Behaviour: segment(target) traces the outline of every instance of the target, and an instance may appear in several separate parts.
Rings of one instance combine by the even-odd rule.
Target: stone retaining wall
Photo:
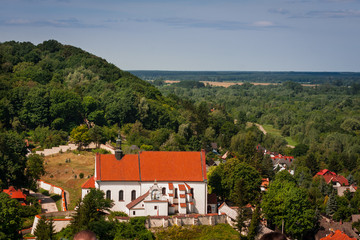
[[[46,190],[50,192],[48,193],[54,193],[60,195],[62,198],[62,209],[63,211],[67,211],[67,206],[65,192],[61,187],[58,187],[52,184],[46,182],[42,180],[38,180],[38,187]]]

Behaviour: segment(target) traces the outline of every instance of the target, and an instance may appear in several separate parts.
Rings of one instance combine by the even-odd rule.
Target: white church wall
[[[131,202],[131,193],[134,189],[136,192],[136,197],[135,199],[142,195],[141,191],[141,187],[139,182],[118,182],[112,181],[106,182],[102,181],[99,185],[100,185],[100,190],[104,191],[106,197],[106,191],[109,190],[111,191],[111,199],[114,200],[114,205],[112,208],[113,211],[121,211],[128,212],[128,207],[127,209],[126,205]],[[123,189],[123,201],[119,201],[119,191]]]
[[[160,201],[148,202],[145,201],[145,216],[149,215],[152,216],[167,216],[168,214],[168,203],[167,201],[161,202]]]

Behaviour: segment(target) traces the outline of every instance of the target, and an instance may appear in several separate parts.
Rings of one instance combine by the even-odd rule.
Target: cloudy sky
[[[103,58],[125,70],[221,70],[256,71],[360,71],[360,0],[206,0],[85,0],[0,0],[0,42],[12,40],[21,41],[30,41],[36,44],[49,39],[55,39],[64,44],[74,45]]]

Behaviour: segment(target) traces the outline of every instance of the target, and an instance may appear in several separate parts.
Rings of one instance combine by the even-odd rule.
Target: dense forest
[[[220,82],[225,81],[250,82],[271,83],[280,83],[288,81],[303,83],[319,84],[323,83],[348,84],[360,81],[360,73],[344,72],[282,72],[240,71],[242,72],[236,71],[162,71],[140,70],[138,71],[131,71],[131,73],[145,80],[164,80],[197,81],[216,81]]]

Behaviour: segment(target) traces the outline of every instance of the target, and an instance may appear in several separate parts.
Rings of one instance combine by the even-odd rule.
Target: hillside
[[[27,42],[8,42],[0,43],[0,121],[6,129],[12,128],[20,131],[34,129],[38,126],[47,126],[57,130],[69,131],[74,127],[84,122],[85,118],[98,125],[107,125],[131,123],[140,118],[145,123],[147,128],[152,129],[163,127],[177,128],[176,112],[170,109],[170,101],[162,96],[156,88],[128,72],[122,70],[100,58],[78,48],[60,43],[54,40],[50,40],[37,45]],[[144,108],[139,107],[140,102]]]

